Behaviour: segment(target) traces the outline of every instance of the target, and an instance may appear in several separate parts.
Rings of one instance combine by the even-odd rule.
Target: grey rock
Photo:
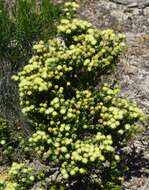
[[[144,10],[144,14],[145,16],[149,16],[149,7],[146,7]]]
[[[118,4],[127,5],[129,3],[127,1],[121,0],[112,0],[110,1],[114,2]]]
[[[144,186],[139,188],[138,190],[148,190],[149,188],[149,179],[147,179]]]
[[[118,4],[127,5],[132,3],[136,3],[138,1],[136,0],[112,0],[110,1],[114,2]]]
[[[140,0],[139,5],[142,6],[142,8],[148,7],[149,5],[149,0],[144,0],[141,5],[141,1]]]
[[[134,8],[138,7],[138,3],[134,2],[134,3],[127,4],[129,5],[126,7],[130,8]]]

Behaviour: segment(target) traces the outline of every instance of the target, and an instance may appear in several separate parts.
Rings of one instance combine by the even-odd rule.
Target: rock
[[[113,12],[112,10],[110,14],[112,14],[110,15],[116,18],[118,18],[118,22],[119,21],[123,20],[125,15],[124,14],[122,11],[118,10],[113,10]]]
[[[137,8],[133,8],[133,15],[139,15],[140,13],[140,9]]]
[[[144,14],[145,16],[149,16],[149,7],[146,7],[144,10]]]
[[[135,0],[112,0],[110,1],[114,2],[118,4],[127,5],[133,2],[135,2]]]
[[[149,188],[149,179],[147,179],[144,186],[139,188],[138,190],[148,190]]]
[[[125,72],[127,72],[127,74],[130,74],[135,75],[136,74],[138,70],[136,66],[129,66]]]
[[[131,3],[126,6],[129,8],[134,8],[138,7],[138,5],[135,1],[134,3]]]
[[[142,2],[140,1],[139,3],[141,7],[142,5],[142,8],[145,8],[149,6],[149,0],[145,0]]]
[[[149,160],[149,153],[145,153],[144,158]],[[149,169],[146,169],[148,172],[149,174]]]

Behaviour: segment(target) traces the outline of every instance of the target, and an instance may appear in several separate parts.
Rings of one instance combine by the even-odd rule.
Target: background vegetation
[[[1,41],[0,48],[0,59],[8,59],[14,64],[21,64],[28,59],[31,54],[32,46],[34,42],[40,40],[38,39],[46,40],[52,35],[56,34],[55,33],[56,20],[57,20],[60,12],[58,7],[53,4],[52,1],[48,0],[36,1],[38,0],[16,0],[13,6],[7,6],[4,0],[0,1],[0,37]]]

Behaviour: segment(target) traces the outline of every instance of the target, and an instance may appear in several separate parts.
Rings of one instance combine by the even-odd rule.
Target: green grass
[[[5,4],[3,0],[0,3],[0,42],[1,40],[0,47],[0,59],[4,59],[2,58],[8,59],[13,63],[15,63],[21,60],[26,61],[29,57],[30,56],[33,43],[41,39],[46,40],[55,34],[56,23],[58,20],[60,12],[59,8],[55,5],[49,0],[16,0],[15,6],[8,10],[5,6]]]

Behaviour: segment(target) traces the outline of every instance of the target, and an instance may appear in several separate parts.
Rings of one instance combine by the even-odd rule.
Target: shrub
[[[99,80],[102,75],[112,71],[118,61],[124,45],[124,34],[116,34],[111,30],[99,30],[86,21],[75,18],[74,14],[78,7],[77,3],[65,3],[65,17],[61,19],[58,29],[58,38],[50,39],[47,44],[41,41],[33,47],[35,53],[32,57],[29,62],[18,75],[12,78],[19,81],[19,85],[20,101],[23,113],[31,119],[35,126],[35,132],[29,140],[30,148],[33,148],[44,162],[54,168],[53,172],[58,173],[58,179],[68,187],[73,186],[76,182],[85,184],[89,190],[90,183],[95,184],[95,187],[91,185],[91,189],[97,189],[104,187],[105,183],[108,187],[116,181],[117,184],[121,177],[121,172],[118,167],[121,159],[119,151],[135,133],[138,127],[135,122],[141,121],[143,117],[142,113],[135,103],[130,102],[126,99],[118,96],[119,90],[117,86],[110,86],[107,84],[99,85]],[[105,172],[108,177],[104,180]],[[108,185],[106,180],[111,181]]]

